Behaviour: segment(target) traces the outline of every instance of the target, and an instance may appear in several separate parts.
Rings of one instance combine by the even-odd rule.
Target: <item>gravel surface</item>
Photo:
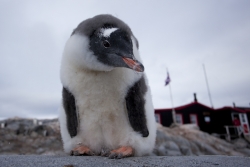
[[[126,166],[133,167],[190,167],[235,167],[250,167],[250,157],[223,156],[171,156],[160,156],[138,157],[134,157],[122,159],[109,159],[105,157],[89,156],[74,156],[76,157],[68,156],[55,156],[33,155],[0,155],[0,166],[3,167],[64,167],[79,167],[83,166],[104,167],[122,167]]]

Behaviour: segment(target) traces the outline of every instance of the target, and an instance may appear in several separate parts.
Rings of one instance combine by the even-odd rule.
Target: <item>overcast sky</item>
[[[169,70],[174,103],[175,107],[193,102],[193,92],[197,93],[198,101],[204,105],[211,106],[209,98],[202,64],[205,64],[213,105],[216,109],[225,106],[232,106],[233,101],[239,106],[249,106],[250,100],[250,0],[214,0],[200,1],[196,0],[182,1],[164,0],[151,1],[147,0],[101,1],[70,1],[60,0],[56,1],[0,0],[0,118],[5,118],[17,116],[22,117],[53,118],[57,116],[61,98],[61,86],[59,75],[61,57],[65,43],[72,31],[81,21],[99,14],[111,14],[119,18],[128,24],[139,41],[140,45],[140,52],[152,92],[153,103],[155,108],[171,108],[170,93],[168,86],[164,87],[164,81],[166,77],[166,67]]]

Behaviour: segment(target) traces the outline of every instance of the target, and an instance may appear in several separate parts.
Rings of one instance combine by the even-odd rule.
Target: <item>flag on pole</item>
[[[167,77],[165,81],[165,86],[167,86],[170,82],[171,81],[168,71],[167,73]]]

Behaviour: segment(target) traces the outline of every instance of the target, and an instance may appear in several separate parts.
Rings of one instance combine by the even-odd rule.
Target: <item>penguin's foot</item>
[[[94,154],[88,147],[81,145],[79,145],[79,146],[75,148],[71,151],[71,155],[74,156],[89,155],[94,155]]]
[[[119,159],[127,157],[133,156],[134,152],[133,148],[129,146],[123,146],[119,148],[111,151],[109,155],[109,158],[112,159]]]

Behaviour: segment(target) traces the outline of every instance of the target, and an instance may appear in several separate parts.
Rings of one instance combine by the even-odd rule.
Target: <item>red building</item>
[[[212,112],[215,110],[198,102],[195,95],[195,101],[186,105],[174,108],[176,115],[176,123],[183,124],[195,124],[199,126],[201,130],[210,133],[212,133],[213,126]],[[173,122],[172,108],[168,108],[170,109],[156,109],[155,112],[156,121],[160,123],[164,126],[169,127]]]
[[[219,134],[227,134],[226,136],[229,140],[232,138],[237,138],[237,137],[242,135],[247,136],[245,135],[250,135],[249,126],[250,114],[250,110],[244,110],[240,108],[236,107],[224,107],[214,111],[213,116],[215,121],[214,124],[214,128],[213,132]]]
[[[174,108],[176,114],[175,118],[177,123],[182,124],[190,124],[190,123],[198,125],[201,130],[208,133],[217,133],[220,137],[229,139],[237,137],[241,135],[250,135],[249,129],[250,115],[250,108],[236,107],[225,107],[218,109],[214,109],[204,105],[198,102],[194,93],[194,101],[186,105]],[[173,108],[167,108],[165,109],[155,109],[155,115],[156,121],[164,126],[169,127],[173,122]]]

